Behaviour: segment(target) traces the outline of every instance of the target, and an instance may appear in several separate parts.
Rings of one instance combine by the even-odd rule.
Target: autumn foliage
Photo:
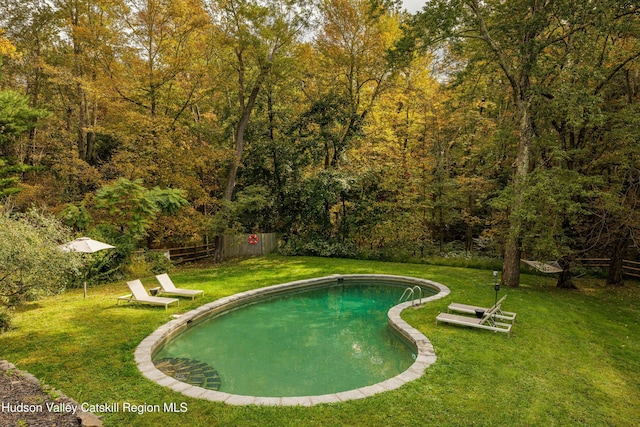
[[[402,12],[393,1],[347,0],[86,0],[43,2],[28,0],[1,5],[0,192],[3,204],[21,212],[35,206],[47,209],[81,232],[108,226],[140,247],[158,248],[196,243],[233,231],[280,233],[284,252],[407,260],[439,255],[505,257],[506,285],[517,286],[520,257],[561,261],[569,272],[577,258],[595,255],[618,260],[637,251],[640,144],[640,11],[632,2],[432,0],[416,17]],[[610,283],[621,283],[621,277],[611,276]]]

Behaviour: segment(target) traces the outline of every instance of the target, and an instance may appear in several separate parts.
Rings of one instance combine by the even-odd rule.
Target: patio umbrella
[[[111,249],[116,247],[111,245],[85,237],[82,237],[72,241],[59,246],[60,249],[66,252],[71,252],[92,253],[100,251],[106,249]],[[86,280],[87,272],[87,268],[85,263],[84,280],[84,297],[86,298],[87,281]]]

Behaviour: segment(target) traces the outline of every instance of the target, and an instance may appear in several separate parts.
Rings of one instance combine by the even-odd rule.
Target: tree
[[[47,112],[43,110],[33,108],[28,105],[28,98],[21,94],[14,91],[2,91],[0,94],[0,147],[4,148],[12,143],[11,138],[27,132],[36,126],[37,120],[47,116]]]
[[[23,192],[17,199],[17,203],[24,199],[23,205],[28,206],[36,200],[55,204],[60,197],[81,198],[99,179],[98,172],[83,159],[78,151],[79,136],[84,134],[83,141],[91,140],[91,132],[95,134],[95,142],[98,146],[100,139],[94,126],[97,122],[88,119],[83,126],[78,125],[79,106],[78,94],[81,87],[88,100],[100,99],[100,94],[92,77],[100,76],[97,65],[93,63],[98,49],[105,48],[105,43],[97,43],[94,50],[86,48],[83,55],[73,55],[72,38],[78,36],[86,46],[88,38],[96,42],[100,37],[89,37],[90,30],[86,29],[84,20],[75,28],[71,22],[65,21],[66,14],[57,8],[64,2],[60,1],[43,2],[36,0],[26,0],[22,2],[6,2],[1,5],[3,22],[7,28],[7,34],[21,53],[20,60],[8,61],[6,69],[6,81],[28,97],[28,105],[33,108],[45,109],[51,113],[46,121],[20,138],[15,150],[22,161],[33,166],[46,166],[45,171],[38,176],[38,180],[28,182],[31,193]],[[74,75],[74,58],[94,65],[90,72],[85,70],[85,78]],[[77,0],[76,4],[81,10],[87,2]],[[92,110],[98,115],[103,111],[97,108]],[[94,10],[97,2],[93,2]]]
[[[169,215],[174,214],[181,208],[188,205],[188,201],[184,199],[182,190],[154,188],[150,190],[143,187],[141,179],[132,181],[122,178],[112,184],[104,186],[95,193],[96,207],[105,211],[110,219],[106,222],[110,224],[120,224],[122,234],[134,239],[140,239],[145,236],[147,230],[157,215],[161,213]]]
[[[119,95],[133,106],[153,118],[159,115],[166,115],[175,122],[187,109],[197,88],[201,82],[201,77],[198,72],[202,60],[209,53],[204,34],[208,28],[208,20],[200,2],[192,0],[169,1],[165,0],[130,0],[127,14],[120,18],[129,35],[128,41],[122,49],[123,63],[113,63],[112,75],[115,88]]]
[[[463,41],[473,47],[473,55],[496,65],[510,90],[515,123],[517,124],[518,138],[511,182],[509,210],[509,230],[505,244],[502,282],[508,286],[519,286],[520,259],[524,229],[521,220],[525,206],[524,194],[537,150],[538,137],[536,130],[534,104],[540,96],[554,96],[548,93],[548,82],[552,80],[556,70],[562,70],[566,57],[553,55],[554,50],[571,42],[571,38],[598,22],[611,5],[600,2],[596,5],[586,1],[578,4],[573,1],[552,2],[533,0],[510,2],[467,0],[437,0],[428,3],[415,20],[413,28],[428,46],[444,40],[454,44]]]
[[[9,160],[12,156],[11,146],[14,142],[14,138],[34,128],[39,120],[47,115],[46,111],[29,107],[28,103],[28,99],[24,96],[14,91],[2,91],[0,94],[0,200],[9,195],[19,192],[20,190],[16,185],[19,180],[17,175],[34,169],[14,159]]]
[[[310,12],[307,0],[281,0],[270,2],[264,2],[252,0],[218,0],[210,3],[209,11],[215,26],[216,35],[220,42],[220,64],[224,64],[219,70],[231,80],[235,81],[228,91],[228,100],[235,99],[229,105],[234,151],[229,161],[222,197],[227,203],[232,201],[238,173],[245,147],[245,136],[259,95],[263,89],[268,76],[277,74],[279,63],[284,61],[306,27]],[[222,236],[217,236],[215,258],[221,261],[223,247]]]
[[[319,136],[325,151],[324,168],[336,167],[352,141],[359,136],[363,125],[378,99],[390,85],[394,65],[383,58],[385,53],[400,35],[399,17],[383,8],[373,8],[369,0],[348,1],[344,0],[325,0],[320,3],[321,28],[314,40],[314,46],[317,52],[316,62],[309,65],[310,71],[316,76],[305,83],[305,93],[311,101],[311,107],[307,115],[310,122],[317,124]]]
[[[632,246],[637,246],[640,220],[638,206],[640,199],[640,146],[636,143],[640,137],[640,97],[633,79],[640,67],[638,63],[627,63],[618,76],[610,81],[602,93],[598,93],[597,114],[582,114],[584,120],[567,133],[573,136],[565,139],[572,147],[571,168],[590,178],[593,183],[592,197],[584,202],[590,214],[584,218],[578,229],[584,236],[584,253],[610,258],[607,285],[622,285],[624,281],[622,268],[623,260]],[[594,84],[586,86],[593,95]],[[620,63],[618,59],[611,67],[615,68]],[[562,129],[573,126],[567,123]]]
[[[61,29],[65,33],[68,44],[64,50],[65,60],[56,71],[61,74],[71,77],[67,82],[60,82],[67,86],[68,95],[73,106],[71,113],[78,157],[82,161],[92,164],[96,164],[96,147],[100,111],[104,110],[103,103],[104,94],[100,89],[99,80],[103,79],[106,65],[112,61],[113,47],[117,42],[114,21],[117,10],[123,7],[121,1],[85,0],[55,0],[56,14],[60,21]]]
[[[383,8],[373,8],[369,1],[326,0],[319,3],[320,26],[305,55],[300,85],[305,104],[301,104],[304,109],[292,125],[290,133],[296,141],[298,151],[298,164],[305,163],[299,180],[292,185],[295,190],[289,192],[289,213],[300,220],[286,231],[302,239],[337,239],[342,244],[351,240],[356,219],[350,218],[351,206],[359,200],[358,182],[349,153],[365,136],[364,127],[381,96],[392,87],[393,66],[385,60],[385,51],[400,34],[398,16]]]
[[[114,48],[119,58],[107,64],[115,107],[111,115],[112,119],[106,129],[117,143],[112,162],[117,169],[117,174],[131,179],[142,178],[150,185],[192,187],[196,191],[194,166],[189,150],[199,146],[190,130],[192,125],[191,108],[202,96],[207,62],[210,58],[211,44],[207,36],[209,29],[208,17],[199,1],[186,0],[176,1],[157,0],[149,1],[129,1],[129,8],[119,12],[118,22],[122,29],[118,36],[127,41]]]
[[[356,205],[352,216],[356,217],[354,231],[359,245],[365,250],[380,251],[389,253],[425,256],[426,249],[436,241],[442,242],[445,237],[444,231],[451,223],[446,219],[455,216],[455,209],[443,209],[444,200],[453,193],[445,189],[452,186],[449,143],[442,138],[443,117],[439,113],[442,101],[439,85],[432,77],[429,70],[430,58],[417,56],[404,66],[397,69],[387,82],[387,88],[379,97],[363,127],[363,137],[354,142],[347,154],[347,159],[358,159],[347,167],[356,171],[362,183],[367,189],[366,196],[354,201]]]
[[[549,47],[539,64],[540,75],[547,76],[541,95],[534,100],[535,119],[540,137],[538,175],[549,174],[549,187],[553,187],[551,180],[563,182],[562,187],[556,187],[553,205],[563,207],[565,212],[559,212],[554,216],[562,226],[557,238],[556,251],[565,270],[558,280],[558,287],[571,287],[571,262],[579,253],[611,258],[608,284],[622,284],[622,257],[638,231],[635,210],[637,194],[637,113],[638,109],[637,74],[640,50],[637,28],[640,21],[640,8],[624,2],[599,2],[598,17],[583,11],[584,23],[562,43]],[[537,210],[542,211],[545,207],[539,205]]]
[[[17,55],[17,50],[15,46],[4,36],[5,32],[4,30],[0,30],[0,58],[4,57],[15,58]]]
[[[53,218],[31,210],[28,214],[11,215],[4,211],[0,216],[0,239],[3,243],[0,247],[0,306],[13,307],[18,305],[27,300],[62,291],[69,276],[80,271],[81,265],[81,260],[77,253],[62,252],[58,246],[71,239],[69,230],[63,227],[58,221]],[[0,324],[0,329],[7,326]]]
[[[221,44],[222,55],[231,67],[235,80],[235,87],[229,94],[235,97],[233,135],[235,154],[230,161],[223,196],[225,200],[231,201],[238,171],[243,154],[245,142],[245,134],[259,94],[263,88],[268,75],[275,72],[274,68],[278,65],[280,55],[285,56],[301,35],[306,26],[310,11],[306,7],[308,2],[300,0],[282,0],[266,3],[253,0],[226,0],[211,3],[210,10]]]

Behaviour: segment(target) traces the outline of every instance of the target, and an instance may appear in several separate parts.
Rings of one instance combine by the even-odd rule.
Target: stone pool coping
[[[392,307],[388,312],[389,326],[417,349],[417,356],[414,362],[408,369],[396,376],[382,382],[356,389],[335,393],[311,396],[287,397],[264,397],[239,395],[211,390],[181,382],[165,374],[156,368],[152,361],[153,354],[164,342],[192,325],[210,317],[262,299],[266,296],[288,293],[295,290],[309,289],[347,280],[363,280],[376,279],[388,282],[397,282],[408,287],[419,286],[435,290],[438,294],[420,299],[419,305],[445,297],[451,292],[446,286],[430,280],[405,276],[374,274],[338,274],[318,278],[296,281],[247,291],[219,299],[192,310],[163,325],[142,341],[135,350],[135,360],[140,371],[147,378],[186,396],[234,405],[301,406],[310,406],[323,403],[334,403],[363,398],[395,389],[422,376],[427,367],[436,361],[435,351],[429,339],[416,329],[400,318],[401,312],[408,307],[415,306],[413,301],[408,301]]]

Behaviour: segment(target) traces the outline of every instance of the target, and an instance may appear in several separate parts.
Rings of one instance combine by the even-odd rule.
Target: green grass
[[[621,288],[606,288],[597,279],[577,279],[578,290],[555,289],[553,277],[523,276],[521,288],[508,290],[504,309],[519,313],[512,337],[469,328],[435,324],[435,316],[452,301],[490,306],[494,300],[492,271],[451,267],[318,258],[269,256],[207,268],[178,270],[171,274],[176,285],[206,290],[205,299],[182,300],[179,309],[116,304],[116,297],[128,293],[124,282],[90,288],[85,301],[80,290],[25,305],[15,316],[14,329],[0,336],[0,358],[7,359],[78,401],[94,404],[121,402],[156,404],[184,401],[189,407],[187,413],[103,413],[106,426],[399,426],[571,426],[632,426],[640,419],[640,286],[632,282]],[[312,407],[238,407],[188,398],[147,380],[138,371],[132,354],[138,343],[177,312],[183,312],[218,298],[253,288],[336,273],[386,273],[428,278],[449,286],[452,295],[416,310],[406,310],[402,317],[432,340],[438,359],[421,378],[396,390],[360,400]],[[155,283],[150,279],[142,280],[148,288]]]

